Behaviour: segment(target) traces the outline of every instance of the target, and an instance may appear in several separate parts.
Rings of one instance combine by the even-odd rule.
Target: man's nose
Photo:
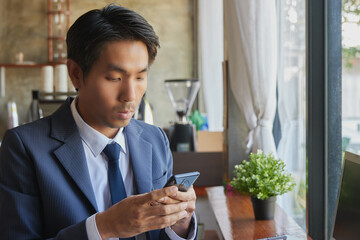
[[[135,89],[136,85],[134,80],[130,78],[122,82],[119,94],[119,100],[121,101],[130,102],[135,101],[136,97],[136,93]]]

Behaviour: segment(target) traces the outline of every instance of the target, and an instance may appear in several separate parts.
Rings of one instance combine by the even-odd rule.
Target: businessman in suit
[[[153,29],[143,17],[128,9],[115,5],[110,5],[100,10],[92,10],[81,16],[70,28],[67,35],[68,59],[67,63],[69,75],[78,93],[77,99],[70,98],[52,115],[6,132],[0,154],[0,239],[104,239],[115,238],[156,240],[161,239],[195,239],[197,229],[196,219],[194,215],[196,195],[192,187],[188,192],[179,192],[176,187],[162,188],[172,173],[172,158],[167,138],[160,128],[132,119],[135,110],[146,90],[149,67],[154,61],[159,45],[158,38]]]

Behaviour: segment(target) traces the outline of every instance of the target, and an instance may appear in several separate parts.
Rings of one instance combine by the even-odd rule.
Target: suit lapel
[[[149,142],[144,140],[141,136],[143,129],[137,124],[135,120],[131,120],[128,126],[125,127],[124,132],[127,142],[130,154],[130,160],[134,174],[135,181],[138,193],[140,194],[149,192],[153,190],[152,179],[152,144]],[[146,238],[150,240],[163,239],[159,237],[161,232],[164,232],[164,230],[155,230],[146,232]],[[164,239],[170,239],[168,238],[164,238]]]
[[[78,130],[70,109],[70,105],[73,99],[68,98],[64,104],[53,114],[52,119],[52,130],[51,135],[52,137],[61,141],[64,143],[63,145],[54,151],[55,155],[64,168],[71,177],[94,208],[97,212],[97,205],[90,178],[85,155],[80,135],[79,136]]]
[[[134,174],[137,190],[139,194],[149,192],[152,190],[152,144],[148,142],[141,138],[142,128],[132,119],[128,126],[126,126],[124,130],[125,136],[127,141],[130,154],[130,159],[132,167]]]

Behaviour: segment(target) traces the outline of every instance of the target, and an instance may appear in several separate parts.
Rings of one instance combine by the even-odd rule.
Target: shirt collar
[[[111,139],[107,137],[90,126],[83,120],[77,110],[76,105],[77,98],[72,101],[70,108],[74,119],[79,131],[80,136],[85,143],[89,148],[95,158],[103,151],[107,144],[115,142],[121,146],[121,151],[126,154],[126,146],[124,133],[121,127],[115,137]]]

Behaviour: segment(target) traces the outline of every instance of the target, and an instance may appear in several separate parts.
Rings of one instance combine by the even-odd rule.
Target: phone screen
[[[194,183],[199,176],[201,174],[198,172],[190,172],[188,173],[176,174],[170,177],[168,181],[165,185],[164,187],[173,186],[177,186],[179,190],[179,191],[186,192]]]

